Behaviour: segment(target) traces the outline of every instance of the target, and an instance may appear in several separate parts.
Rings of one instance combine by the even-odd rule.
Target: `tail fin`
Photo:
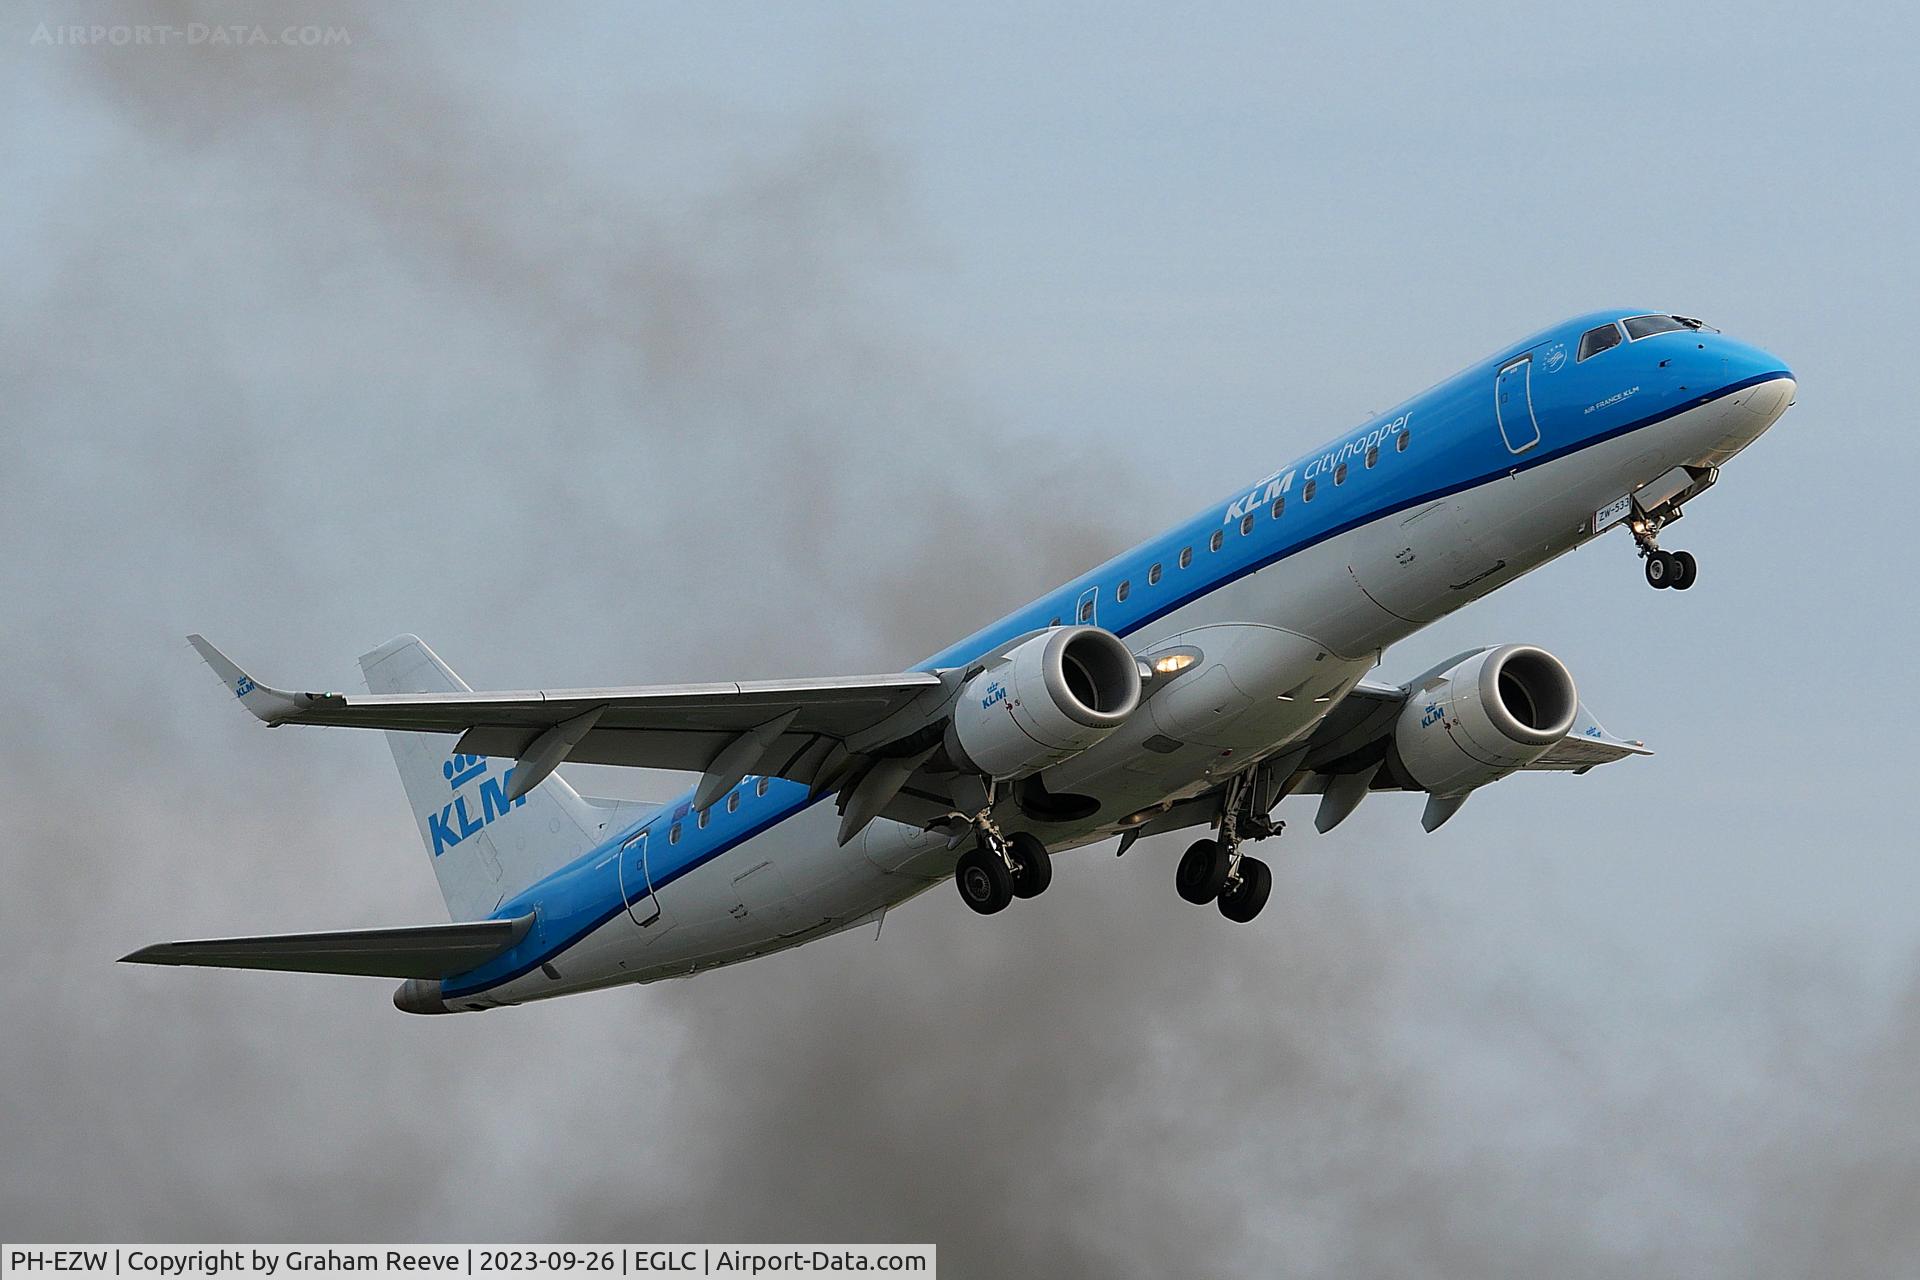
[[[478,920],[489,916],[503,900],[590,849],[597,841],[609,813],[589,803],[555,773],[518,800],[507,800],[511,761],[455,753],[448,735],[388,732],[387,738],[452,920]],[[369,690],[375,694],[469,692],[469,688],[416,636],[403,635],[360,657]]]

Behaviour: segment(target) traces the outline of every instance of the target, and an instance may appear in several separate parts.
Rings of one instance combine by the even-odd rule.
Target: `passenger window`
[[[1147,577],[1148,586],[1157,585],[1161,579],[1162,575],[1162,566],[1157,563],[1150,567]]]
[[[1305,485],[1302,492],[1302,498],[1303,502],[1311,502],[1316,494],[1317,484],[1317,480],[1308,480]]]
[[[1221,549],[1224,539],[1224,535],[1222,531],[1216,530],[1212,535],[1209,542],[1210,551],[1217,552]]]
[[[702,830],[706,829],[709,823],[710,813],[710,809],[701,809],[697,815],[697,827]]]
[[[1192,549],[1190,546],[1182,549],[1178,561],[1179,567],[1183,569],[1190,567],[1192,560]]]
[[[1404,453],[1408,449],[1410,442],[1410,431],[1403,430],[1396,439],[1396,452]]]
[[[1078,611],[1078,621],[1083,624],[1090,622],[1094,611],[1094,602],[1091,598],[1080,604]]]
[[[729,793],[727,800],[727,812],[732,813],[737,811],[739,806],[740,798],[739,792],[736,790]]]
[[[1691,327],[1683,323],[1678,318],[1668,315],[1651,315],[1629,318],[1623,322],[1629,340],[1636,340],[1660,333],[1687,330]]]
[[[1283,514],[1285,507],[1285,498],[1283,496],[1275,499],[1271,507],[1271,517],[1278,520]]]
[[[1370,445],[1365,456],[1365,467],[1370,470],[1375,466],[1378,460],[1379,453],[1377,445]]]
[[[1254,516],[1250,513],[1244,517],[1239,527],[1239,531],[1243,536],[1250,533],[1254,524]]]
[[[1343,462],[1338,465],[1334,472],[1333,481],[1336,486],[1344,484],[1348,471],[1347,464]]]
[[[1062,620],[1061,616],[1056,616],[1051,619],[1049,626],[1052,627],[1057,627],[1061,625]]]
[[[1576,362],[1582,361],[1616,346],[1622,339],[1617,325],[1609,324],[1586,331],[1580,341]]]
[[[1130,596],[1130,580],[1125,580],[1119,586],[1116,591],[1115,596],[1116,603],[1123,602]]]
[[[759,797],[763,797],[767,794],[769,787],[769,779],[765,776],[761,776],[757,781],[755,787],[755,794]]]
[[[671,826],[669,834],[669,845],[679,843],[681,836],[681,824],[677,822]]]

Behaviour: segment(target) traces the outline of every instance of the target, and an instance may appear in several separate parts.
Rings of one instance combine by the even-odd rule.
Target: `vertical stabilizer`
[[[609,814],[586,801],[556,773],[518,799],[510,799],[511,760],[454,754],[456,739],[448,734],[387,732],[387,739],[452,919],[485,919],[507,897],[589,850],[598,840]],[[405,634],[360,657],[369,691],[378,694],[466,692],[470,688],[417,637]]]

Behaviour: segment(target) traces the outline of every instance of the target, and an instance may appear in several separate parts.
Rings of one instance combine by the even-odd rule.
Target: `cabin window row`
[[[730,814],[738,811],[745,783],[729,791],[724,801],[725,810]],[[753,781],[753,794],[757,797],[767,796],[771,780],[764,775]],[[669,844],[679,844],[682,834],[683,821],[674,821],[669,828],[668,839]],[[713,805],[695,814],[696,827],[703,830],[708,827]]]
[[[1095,610],[1095,600],[1090,596],[1080,602],[1076,614],[1077,621],[1082,624],[1091,623]],[[1132,579],[1121,580],[1112,596],[1116,603],[1125,603],[1132,594]],[[1164,565],[1157,561],[1146,571],[1147,586],[1157,586],[1164,577]],[[1342,461],[1332,470],[1331,481],[1337,487],[1345,484],[1349,474],[1348,462]],[[1380,455],[1379,445],[1368,446],[1363,461],[1364,469],[1372,470],[1378,463]],[[1306,481],[1299,499],[1302,503],[1312,502],[1317,493],[1318,482],[1317,478]],[[1188,569],[1193,562],[1194,548],[1188,545],[1179,552],[1176,562],[1179,569]],[[1411,445],[1410,430],[1402,430],[1395,438],[1394,446],[1396,453],[1405,453]],[[1269,509],[1271,519],[1280,519],[1286,508],[1286,496],[1275,497]],[[1208,551],[1219,552],[1224,546],[1225,530],[1215,530],[1209,539]],[[1256,513],[1250,511],[1239,522],[1239,531],[1242,536],[1250,534],[1255,526]],[[1048,625],[1061,626],[1062,617],[1056,614]]]

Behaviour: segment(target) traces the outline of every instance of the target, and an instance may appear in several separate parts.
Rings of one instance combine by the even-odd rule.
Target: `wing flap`
[[[182,941],[150,945],[121,958],[123,963],[216,967],[400,978],[444,978],[473,969],[514,946],[526,933],[535,919],[530,913],[519,918],[407,927]]]

